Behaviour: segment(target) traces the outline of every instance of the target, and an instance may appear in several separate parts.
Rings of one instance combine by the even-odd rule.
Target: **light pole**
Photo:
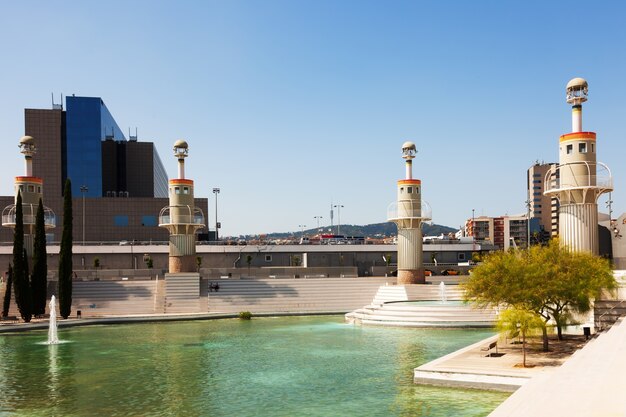
[[[219,241],[219,235],[218,231],[219,227],[218,218],[218,195],[220,192],[220,188],[213,188],[213,190],[212,190],[215,195],[215,238],[216,242]]]
[[[301,224],[303,225],[299,225],[299,226],[301,229],[301,238],[305,237],[304,236],[304,227],[305,229],[306,225]]]
[[[320,226],[319,228],[320,224],[320,219],[324,218],[321,216],[313,216],[315,217],[313,218],[317,220],[317,225],[318,233],[320,228]]]
[[[340,209],[344,207],[343,205],[338,204],[333,206],[336,208],[337,208],[338,217],[337,234],[338,235],[340,235],[340,226],[341,222],[340,217]]]
[[[85,195],[88,191],[88,187],[86,185],[82,185],[81,187],[80,185],[80,191],[82,195],[82,225],[82,243],[84,247],[85,245]]]
[[[531,204],[531,200],[530,198],[524,203],[526,203],[527,211],[527,248],[530,248],[530,212]]]

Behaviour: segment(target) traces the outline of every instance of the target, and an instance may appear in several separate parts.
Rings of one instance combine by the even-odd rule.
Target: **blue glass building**
[[[126,141],[126,138],[100,97],[78,97],[72,96],[66,98],[66,146],[65,177],[72,179],[72,194],[79,196],[81,186],[87,186],[88,190],[85,197],[99,197],[103,196],[102,181],[102,157],[101,142],[110,137],[114,140]]]

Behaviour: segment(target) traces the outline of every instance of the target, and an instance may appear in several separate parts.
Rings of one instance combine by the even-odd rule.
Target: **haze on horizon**
[[[457,227],[473,214],[497,215],[525,213],[526,169],[536,161],[558,161],[558,137],[571,130],[570,108],[565,102],[565,84],[575,76],[589,81],[589,100],[583,107],[583,129],[598,133],[598,160],[610,166],[616,183],[612,197],[615,215],[626,211],[622,182],[626,172],[623,160],[624,138],[621,127],[626,108],[621,92],[626,63],[624,15],[626,3],[613,1],[591,4],[575,1],[508,3],[504,2],[334,1],[162,1],[105,2],[13,2],[4,4],[0,16],[0,35],[3,39],[2,94],[0,101],[0,135],[5,148],[0,157],[0,196],[13,194],[13,177],[23,172],[23,161],[16,146],[24,131],[24,108],[51,108],[51,92],[59,103],[61,95],[101,96],[123,131],[137,127],[140,141],[154,141],[171,178],[177,166],[171,150],[175,139],[185,138],[191,147],[185,173],[196,182],[196,196],[209,198],[209,225],[215,226],[213,187],[220,187],[219,204],[220,235],[232,235],[292,231],[316,226],[315,216],[323,216],[322,224],[328,226],[330,203],[341,204],[342,224],[368,224],[385,222],[387,205],[395,199],[395,182],[405,174],[400,147],[408,139],[418,146],[413,175],[423,181],[424,198],[433,208],[433,223]],[[598,207],[604,212],[607,196],[602,196]]]

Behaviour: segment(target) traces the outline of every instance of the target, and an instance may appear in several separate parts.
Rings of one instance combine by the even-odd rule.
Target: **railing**
[[[601,163],[577,162],[565,164],[554,166],[546,173],[544,180],[545,193],[556,192],[562,190],[593,188],[608,190],[613,190],[613,182],[610,170],[605,164]],[[580,170],[584,174],[578,174]]]
[[[167,206],[160,211],[159,218],[159,225],[191,224],[201,226],[205,226],[204,216],[202,210],[194,206],[193,210],[190,206]],[[179,213],[172,214],[175,209]]]
[[[410,200],[403,200],[399,201],[393,202],[388,206],[387,213],[387,217],[388,221],[391,221],[399,219],[420,219],[424,221],[428,221],[432,219],[432,210],[430,206],[426,201]]]
[[[5,207],[2,214],[2,226],[14,227],[16,223],[16,205],[15,204]],[[36,225],[36,213],[37,209],[36,206],[28,204],[29,205],[24,204],[22,207],[23,217],[22,215],[24,225]],[[44,207],[44,227],[48,229],[56,227],[56,217],[53,211],[49,207]]]

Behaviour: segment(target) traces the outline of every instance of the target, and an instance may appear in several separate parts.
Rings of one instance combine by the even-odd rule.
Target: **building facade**
[[[46,186],[43,191],[43,199],[57,216],[57,224],[62,224],[63,189],[66,178],[72,179],[74,242],[141,241],[168,241],[168,232],[158,227],[158,215],[161,208],[168,204],[168,177],[153,142],[138,142],[136,136],[127,139],[100,97],[66,97],[66,110],[60,105],[53,105],[53,109],[25,109],[25,134],[34,137],[37,144],[38,155],[33,161],[33,175],[42,179]],[[50,231],[48,242],[60,241],[61,227]],[[196,199],[194,204],[208,214],[208,202],[206,198]],[[0,230],[0,241],[12,241],[12,236],[9,229]],[[7,206],[13,203],[14,196],[0,197],[0,204]]]
[[[527,170],[527,188],[528,200],[530,203],[530,219],[537,219],[542,237],[554,237],[558,235],[558,216],[559,204],[558,199],[552,196],[545,195],[546,186],[545,179],[548,172],[556,167],[557,163],[536,163]]]

